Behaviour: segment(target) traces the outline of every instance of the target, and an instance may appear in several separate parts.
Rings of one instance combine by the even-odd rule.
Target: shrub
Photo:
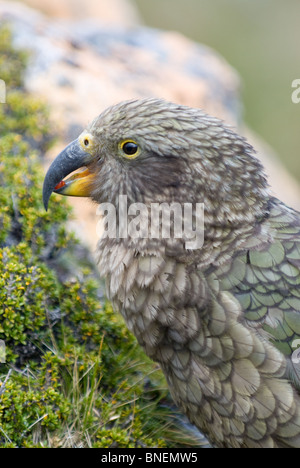
[[[70,211],[63,198],[53,196],[49,211],[45,212],[41,199],[43,174],[40,164],[41,154],[53,141],[45,105],[27,94],[23,88],[22,78],[25,69],[26,55],[13,49],[8,28],[2,27],[0,31],[0,78],[5,79],[8,88],[7,103],[0,106],[0,340],[5,341],[6,363],[0,365],[0,446],[5,447],[158,447],[173,444],[194,444],[190,435],[187,439],[169,416],[170,410],[166,405],[167,391],[161,372],[142,352],[120,317],[113,312],[110,304],[104,301],[103,287],[94,264],[88,260],[88,254],[66,227]]]

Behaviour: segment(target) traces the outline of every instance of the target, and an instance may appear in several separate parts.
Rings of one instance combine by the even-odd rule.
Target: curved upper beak
[[[43,201],[46,211],[48,208],[48,203],[52,192],[58,193],[63,195],[72,196],[86,197],[90,196],[91,190],[91,185],[95,177],[88,169],[82,172],[76,173],[65,181],[63,179],[72,172],[84,166],[88,166],[93,161],[94,157],[82,148],[78,140],[74,140],[58,155],[51,165],[44,179],[43,192]]]

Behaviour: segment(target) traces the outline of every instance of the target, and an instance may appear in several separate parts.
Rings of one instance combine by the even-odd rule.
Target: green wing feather
[[[262,250],[250,250],[235,257],[230,266],[230,270],[220,275],[221,289],[230,291],[239,301],[243,309],[245,319],[254,326],[260,325],[268,333],[273,344],[287,357],[291,356],[300,343],[300,326],[300,214],[276,200],[273,200],[268,222],[273,231],[274,242],[270,243]],[[295,373],[294,378],[296,385],[300,390],[300,376],[297,369],[293,369]]]

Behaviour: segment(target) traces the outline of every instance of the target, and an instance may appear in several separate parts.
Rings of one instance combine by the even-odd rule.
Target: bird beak
[[[48,203],[52,192],[68,196],[89,197],[91,193],[91,186],[96,174],[91,173],[87,167],[84,171],[71,175],[65,182],[63,179],[72,172],[78,169],[89,165],[93,161],[94,157],[82,148],[78,140],[74,140],[58,155],[51,165],[45,177],[43,188],[43,201],[46,211],[48,208]]]

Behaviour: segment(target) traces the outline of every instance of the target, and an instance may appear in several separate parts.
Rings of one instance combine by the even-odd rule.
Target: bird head
[[[76,140],[69,144],[52,163],[45,178],[43,192],[43,198],[46,209],[52,192],[69,196],[91,197],[97,203],[109,202],[118,205],[118,195],[127,195],[129,203],[140,202],[147,204],[157,202],[204,203],[207,222],[214,225],[225,225],[251,221],[264,214],[266,197],[268,193],[266,180],[261,165],[255,156],[253,148],[241,137],[217,118],[209,116],[200,110],[152,98],[124,102],[109,108],[92,121]],[[80,168],[85,168],[80,172],[76,172],[64,181],[64,178]]]

